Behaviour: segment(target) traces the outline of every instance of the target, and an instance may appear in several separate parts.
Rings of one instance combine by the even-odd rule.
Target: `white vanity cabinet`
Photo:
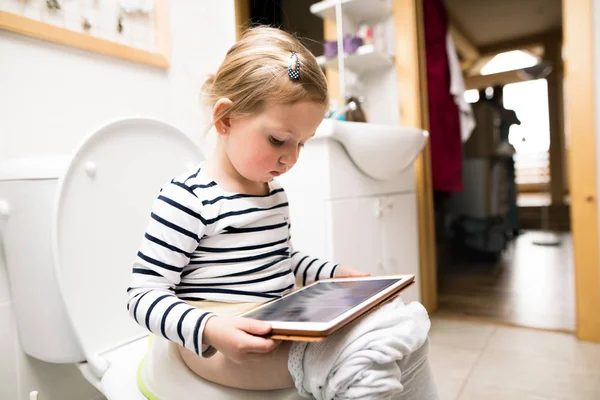
[[[341,264],[351,266],[375,275],[408,274],[418,274],[418,241],[415,215],[416,205],[414,193],[405,193],[348,199],[332,200],[327,202],[328,228],[328,240],[331,245],[330,252],[331,259]],[[420,296],[417,284],[402,295],[405,300],[418,300]]]
[[[418,228],[414,173],[412,164],[390,179],[384,180],[373,179],[358,168],[353,162],[352,156],[340,142],[330,137],[322,137],[318,131],[316,138],[307,143],[296,166],[287,174],[280,178],[289,199],[292,242],[295,248],[318,257],[365,271],[375,275],[414,274],[419,280]],[[402,295],[405,300],[420,300],[419,284],[415,284]],[[402,134],[402,128],[398,127],[398,135]]]
[[[383,242],[383,266],[386,274],[401,273],[415,273],[419,279],[419,251],[416,194],[412,192],[387,196],[384,201],[384,208],[382,220]],[[420,300],[420,281],[405,292],[403,298],[408,301]]]

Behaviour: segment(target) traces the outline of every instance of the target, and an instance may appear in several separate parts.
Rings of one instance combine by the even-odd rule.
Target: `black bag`
[[[507,248],[508,239],[507,234],[508,222],[505,217],[493,217],[484,219],[462,216],[455,222],[454,231],[454,242],[464,255],[469,255],[469,258],[484,258],[494,262],[499,260],[502,253]]]

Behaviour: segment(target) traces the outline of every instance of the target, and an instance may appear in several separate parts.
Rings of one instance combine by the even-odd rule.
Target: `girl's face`
[[[305,142],[312,137],[323,118],[326,110],[324,106],[311,101],[304,101],[291,104],[275,104],[267,105],[262,113],[240,117],[231,117],[224,125],[226,132],[222,133],[224,140],[224,149],[233,167],[241,177],[249,181],[262,183],[267,182],[291,169],[297,161],[301,149]]]

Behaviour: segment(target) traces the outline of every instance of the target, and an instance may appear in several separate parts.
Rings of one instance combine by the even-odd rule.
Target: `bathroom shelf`
[[[392,14],[392,8],[390,3],[382,0],[342,0],[343,13],[357,23],[374,23],[384,19]],[[335,7],[337,0],[326,0],[314,4],[310,6],[310,12],[322,18],[335,21],[336,17]]]
[[[358,74],[363,73],[394,66],[393,58],[375,49],[375,48],[372,44],[359,47],[355,53],[345,55],[344,63],[345,67]],[[321,67],[337,68],[338,62],[337,57],[327,58],[321,56],[316,58]]]

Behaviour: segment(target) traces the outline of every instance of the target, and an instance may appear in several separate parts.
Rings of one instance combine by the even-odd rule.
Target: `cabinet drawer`
[[[332,261],[360,269],[375,275],[414,274],[418,280],[419,269],[418,226],[415,194],[400,194],[387,196],[374,196],[352,199],[332,200],[327,202],[326,210],[329,220],[327,224],[327,233]],[[418,284],[411,287],[403,297],[407,300],[416,300],[420,298]]]
[[[377,198],[368,197],[364,198],[328,201],[326,208],[330,221],[327,225],[332,261],[368,272],[374,275],[385,275],[383,264],[381,224],[376,215]]]

